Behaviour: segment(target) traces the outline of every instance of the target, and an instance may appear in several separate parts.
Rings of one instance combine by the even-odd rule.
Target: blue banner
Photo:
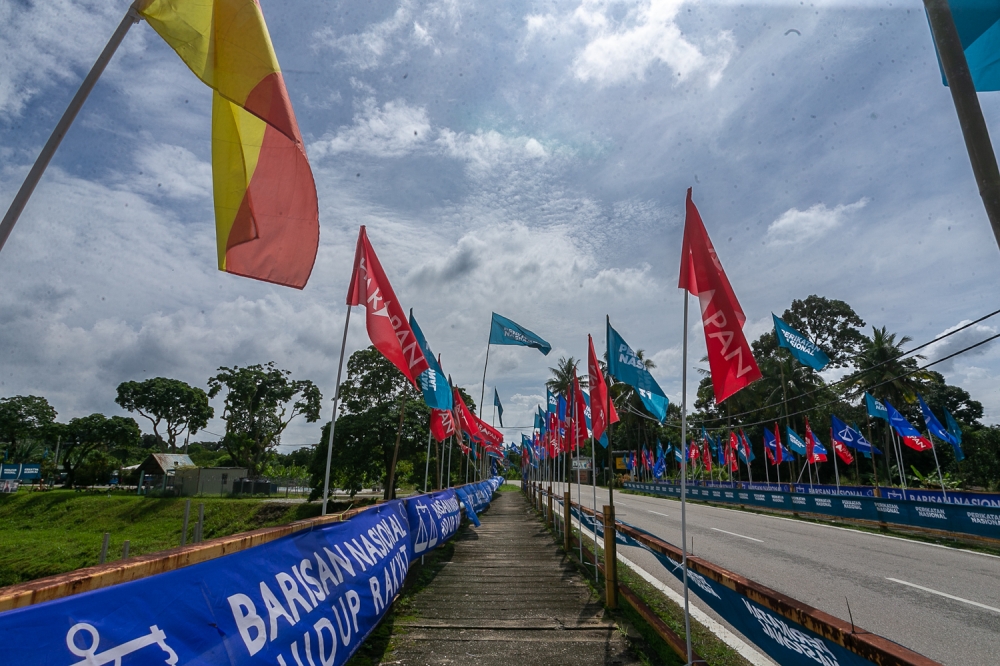
[[[538,349],[546,356],[551,350],[551,345],[531,331],[508,319],[493,312],[492,317],[489,344],[502,345],[517,345],[526,346]]]
[[[457,527],[457,491],[476,498],[473,503],[482,507],[503,480],[493,478],[471,486],[379,504],[343,522],[312,528],[239,552],[142,579],[31,606],[0,613],[0,637],[4,666],[34,666],[40,663],[98,665],[171,664],[215,666],[219,664],[285,666],[301,664],[339,666],[345,663],[380,621],[403,584],[417,546],[430,551],[433,531],[437,529],[437,544],[453,535]]]
[[[452,392],[447,379],[415,319],[411,310],[409,320],[411,328],[429,367],[419,375],[418,380],[426,405],[434,409],[451,410],[453,406]]]
[[[40,463],[25,463],[23,464],[4,464],[0,465],[0,480],[31,480],[40,478]]]
[[[461,515],[456,492],[453,488],[442,491],[407,499],[405,503],[409,525],[411,529],[411,538],[412,552],[415,557],[424,555],[449,539],[454,535],[460,525]]]
[[[787,348],[794,358],[802,364],[817,370],[822,370],[829,362],[829,358],[817,345],[772,313],[773,321],[779,347]]]
[[[668,399],[648,370],[643,362],[632,349],[608,323],[607,328],[607,343],[608,371],[614,378],[635,388],[645,408],[662,423],[666,418],[668,403]]]

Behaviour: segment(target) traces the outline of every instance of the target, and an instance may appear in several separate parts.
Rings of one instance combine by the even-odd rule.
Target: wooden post
[[[546,521],[549,528],[554,528],[553,501],[552,486],[551,488],[551,484],[548,488],[547,501],[547,510]]]
[[[571,547],[571,492],[567,490],[564,494],[564,549],[569,554]]]
[[[99,564],[104,564],[106,561],[109,543],[110,533],[104,533],[103,539],[102,546],[99,558]]]
[[[606,606],[613,609],[617,607],[617,579],[616,556],[615,527],[614,507],[606,504],[603,508],[604,524],[605,583]]]

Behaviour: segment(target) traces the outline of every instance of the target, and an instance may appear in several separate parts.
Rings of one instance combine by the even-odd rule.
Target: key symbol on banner
[[[122,658],[147,646],[158,645],[167,655],[165,662],[169,666],[175,666],[178,661],[178,655],[167,645],[165,633],[155,625],[150,626],[150,633],[99,653],[97,651],[100,639],[97,629],[88,623],[76,623],[68,632],[66,636],[66,643],[69,650],[75,655],[84,658],[71,666],[102,666],[107,663],[116,666],[122,666]],[[76,634],[82,631],[90,635],[91,641],[89,648],[82,648],[75,642]]]

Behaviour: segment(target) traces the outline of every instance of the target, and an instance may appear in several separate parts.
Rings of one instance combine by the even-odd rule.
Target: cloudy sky
[[[493,348],[486,385],[501,392],[507,425],[528,425],[550,367],[562,355],[585,357],[588,332],[601,349],[605,313],[627,341],[657,361],[655,374],[672,400],[680,400],[681,294],[676,288],[685,189],[690,187],[746,313],[748,337],[756,338],[791,301],[814,293],[849,302],[865,321],[923,342],[996,308],[1000,255],[981,205],[948,90],[942,84],[920,0],[868,2],[723,2],[570,0],[488,3],[467,0],[261,1],[315,173],[320,201],[321,245],[311,280],[302,292],[217,272],[210,167],[210,93],[145,23],[133,27],[54,159],[0,258],[0,395],[44,394],[64,419],[96,412],[121,413],[113,401],[118,382],[164,375],[202,386],[218,366],[274,361],[332,394],[358,225],[364,224],[399,297],[414,312],[446,371],[478,399],[491,310],[512,318],[553,343],[548,358],[526,347]],[[127,8],[127,0],[19,0],[0,4],[0,200],[5,209],[59,116]],[[986,406],[986,422],[1000,422],[1000,343],[937,367]],[[1000,321],[989,320],[930,350],[938,357],[995,332]],[[316,442],[319,426],[297,422],[284,436],[285,447]],[[1000,134],[1000,92],[980,96],[990,129]],[[349,333],[348,352],[368,344],[360,316]],[[699,322],[691,321],[692,359],[704,354]]]

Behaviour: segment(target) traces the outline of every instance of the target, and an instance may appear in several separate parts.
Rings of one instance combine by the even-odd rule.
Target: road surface
[[[1000,557],[899,538],[785,518],[689,503],[687,507],[688,544],[696,555],[849,622],[848,601],[855,624],[945,664],[1000,664]],[[614,493],[616,518],[648,531],[673,544],[680,545],[680,500]],[[680,585],[651,555],[633,548],[620,548],[620,552],[674,589]],[[593,501],[592,487],[583,486],[583,504],[590,507]],[[597,488],[598,511],[607,501],[607,490]],[[579,501],[575,484],[571,485],[574,501]]]

